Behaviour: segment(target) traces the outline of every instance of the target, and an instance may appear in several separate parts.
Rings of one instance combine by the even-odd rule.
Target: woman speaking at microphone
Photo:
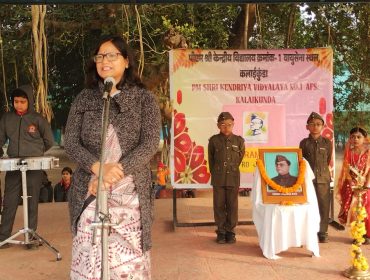
[[[96,49],[88,67],[86,79],[86,87],[75,99],[70,110],[66,128],[65,149],[69,157],[78,164],[73,178],[69,196],[69,204],[73,236],[71,274],[71,279],[101,279],[102,256],[99,228],[97,242],[93,245],[92,240],[94,228],[90,225],[95,218],[96,199],[91,199],[96,195],[100,165],[103,102],[103,92],[109,90],[110,106],[108,126],[102,171],[103,177],[103,188],[108,190],[108,206],[111,226],[108,241],[109,279],[151,279],[150,259],[153,192],[151,186],[150,160],[157,150],[159,141],[160,115],[159,107],[152,93],[145,89],[137,73],[134,57],[126,42],[120,37],[108,37],[101,41]]]

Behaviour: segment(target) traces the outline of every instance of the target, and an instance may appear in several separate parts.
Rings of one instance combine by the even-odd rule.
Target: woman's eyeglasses
[[[109,62],[115,61],[117,60],[119,55],[123,55],[120,53],[107,53],[105,54],[98,54],[93,57],[95,63],[99,63],[103,62],[104,58],[105,56]]]

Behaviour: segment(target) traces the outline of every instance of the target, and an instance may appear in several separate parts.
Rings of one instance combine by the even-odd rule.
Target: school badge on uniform
[[[36,126],[32,124],[30,126],[29,124],[28,131],[30,133],[35,133],[37,130]]]

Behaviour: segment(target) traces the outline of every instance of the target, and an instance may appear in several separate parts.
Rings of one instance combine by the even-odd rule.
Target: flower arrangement
[[[262,161],[263,160],[257,159],[257,165],[261,174],[261,176],[266,183],[272,188],[277,191],[284,194],[297,192],[297,190],[301,187],[304,182],[305,177],[306,165],[304,160],[300,160],[299,163],[298,177],[296,183],[293,185],[288,187],[282,186],[278,184],[271,180],[267,174],[265,167]]]
[[[365,240],[363,236],[366,234],[366,230],[365,226],[364,219],[367,215],[365,207],[361,206],[356,207],[356,220],[351,223],[351,236],[355,239],[355,243],[351,247],[351,254],[352,258],[351,263],[354,268],[360,271],[367,271],[369,267],[366,257],[362,256],[362,251],[360,247]]]

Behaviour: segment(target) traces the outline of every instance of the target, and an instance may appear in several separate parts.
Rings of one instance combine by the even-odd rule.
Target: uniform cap
[[[275,164],[279,162],[286,161],[288,164],[289,166],[291,163],[285,156],[281,155],[276,155]]]
[[[225,120],[230,119],[234,121],[234,119],[232,115],[230,114],[232,113],[226,112],[222,112],[218,117],[218,118],[217,122],[221,122]]]
[[[307,120],[307,124],[314,119],[318,119],[322,121],[324,125],[324,120],[318,113],[314,112],[312,112],[309,116]]]

